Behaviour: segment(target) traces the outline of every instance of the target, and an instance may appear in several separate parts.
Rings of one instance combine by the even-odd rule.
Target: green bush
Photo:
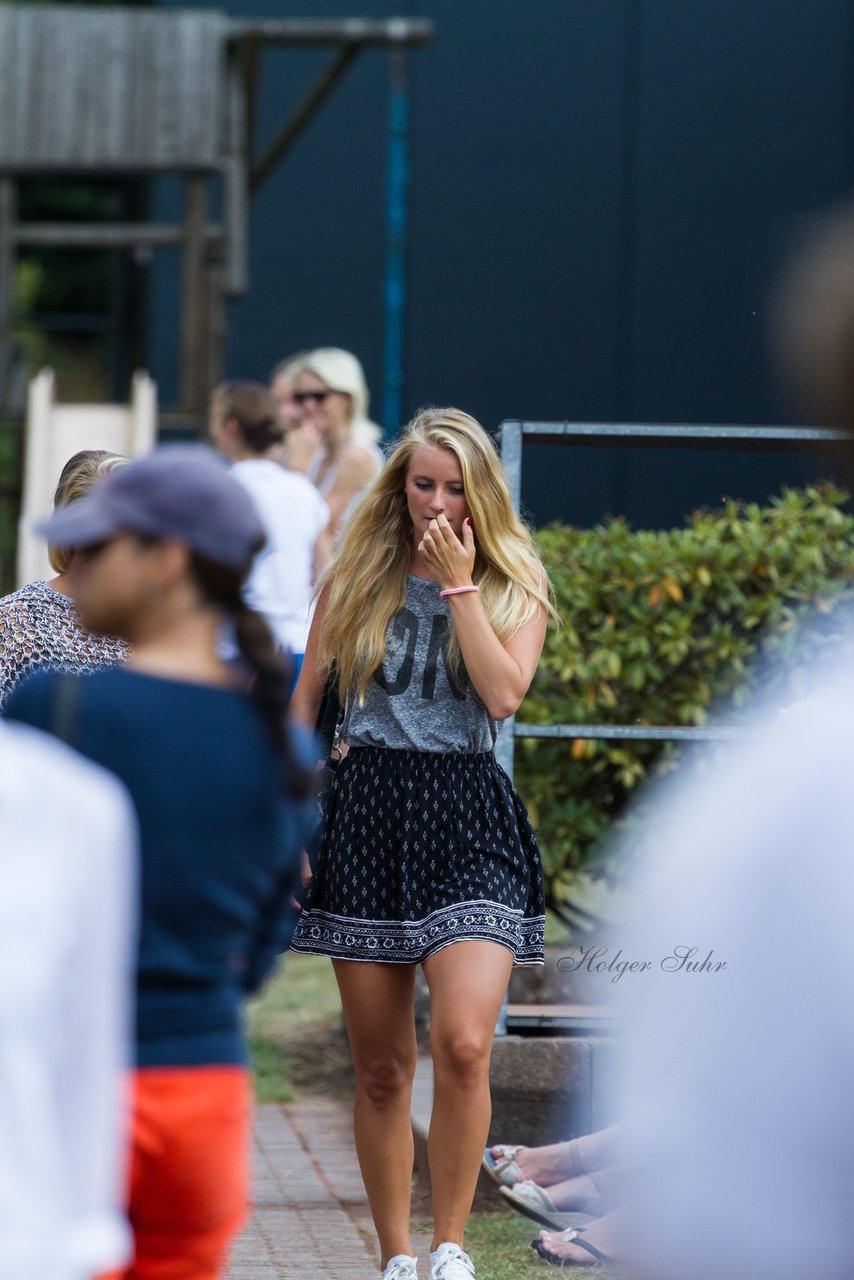
[[[539,550],[550,573],[563,626],[549,631],[537,675],[519,714],[520,723],[607,723],[682,726],[705,724],[711,707],[724,702],[746,710],[756,684],[758,660],[772,652],[783,659],[774,677],[777,706],[797,696],[799,667],[840,634],[844,611],[840,606],[854,595],[854,518],[842,510],[848,495],[828,485],[785,493],[766,507],[729,501],[722,511],[696,513],[686,527],[662,532],[634,531],[617,518],[589,531],[554,525],[538,533]],[[676,749],[666,744],[579,739],[568,741],[522,740],[516,751],[516,778],[539,833],[550,906],[571,921],[579,874],[618,879],[619,867],[602,841],[646,775],[675,767]]]

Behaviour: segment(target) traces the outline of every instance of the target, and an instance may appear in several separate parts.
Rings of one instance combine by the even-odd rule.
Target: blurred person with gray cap
[[[854,909],[854,821],[849,794],[854,753],[854,670],[849,657],[817,666],[813,680],[821,692],[752,740],[728,745],[704,757],[702,770],[664,783],[643,818],[645,834],[631,901],[633,922],[615,938],[625,957],[648,965],[621,982],[627,1026],[617,1107],[627,1115],[624,1153],[629,1191],[615,1252],[633,1280],[723,1280],[736,1268],[757,1280],[798,1280],[806,1273],[828,1280],[849,1280],[854,1273],[851,1196],[854,1185],[854,1011],[847,945]],[[846,209],[822,223],[786,277],[775,310],[777,344],[812,416],[854,433],[854,210]],[[574,1243],[551,1236],[553,1248],[566,1266],[587,1260]]]
[[[127,786],[137,811],[141,838],[141,924],[137,971],[136,1059],[129,1208],[136,1253],[127,1277],[179,1274],[189,1280],[212,1280],[223,1273],[228,1245],[244,1219],[247,1200],[247,1131],[251,1094],[241,1017],[243,999],[257,989],[288,942],[291,926],[290,898],[300,840],[298,801],[309,785],[284,719],[288,679],[265,621],[243,604],[241,585],[265,536],[251,499],[221,461],[203,447],[171,447],[131,463],[39,527],[48,540],[77,550],[74,592],[82,622],[92,631],[119,635],[133,648],[126,666],[79,677],[39,672],[14,690],[6,715],[51,732],[61,712],[66,738],[78,751],[115,773]],[[218,636],[228,617],[253,683],[248,693],[218,653]]]

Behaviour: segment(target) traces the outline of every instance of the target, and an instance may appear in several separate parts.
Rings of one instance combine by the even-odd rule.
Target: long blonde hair
[[[411,458],[419,447],[432,446],[451,451],[459,462],[467,504],[475,534],[476,552],[473,574],[486,615],[501,644],[537,615],[542,607],[554,618],[546,576],[534,548],[531,535],[514,510],[495,446],[483,427],[471,416],[455,408],[423,408],[406,428],[379,476],[364,494],[347,525],[339,551],[317,588],[330,587],[319,639],[319,660],[322,671],[336,670],[339,693],[344,699],[354,688],[362,701],[368,681],[384,660],[387,625],[405,603],[413,534],[405,490]],[[452,629],[448,657],[450,669],[459,668],[461,658],[458,641]]]

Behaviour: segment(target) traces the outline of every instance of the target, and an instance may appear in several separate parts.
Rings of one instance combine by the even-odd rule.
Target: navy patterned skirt
[[[291,943],[293,951],[348,960],[414,964],[454,941],[485,940],[506,945],[519,965],[544,962],[544,900],[542,872],[534,834],[524,805],[492,753],[432,753],[361,747],[351,749],[338,769],[327,800],[317,868]]]

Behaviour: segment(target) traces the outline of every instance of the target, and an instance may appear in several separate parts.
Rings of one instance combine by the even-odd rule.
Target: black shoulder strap
[[[333,748],[337,728],[343,718],[344,709],[340,703],[338,697],[335,677],[333,673],[327,681],[315,728],[315,732],[319,740],[323,756],[329,756]]]

